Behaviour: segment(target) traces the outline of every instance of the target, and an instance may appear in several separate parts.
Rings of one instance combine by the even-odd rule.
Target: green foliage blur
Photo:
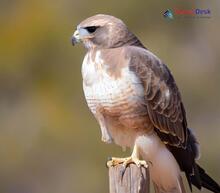
[[[0,6],[0,193],[89,193],[93,192],[97,193],[108,192],[108,172],[105,165],[108,156],[123,156],[131,154],[129,150],[123,153],[121,148],[111,145],[107,145],[101,142],[100,128],[88,109],[83,95],[81,75],[81,65],[85,52],[83,46],[72,47],[70,40],[77,24],[86,18],[98,13],[110,14],[121,18],[149,49],[162,59],[170,68],[181,91],[186,109],[189,126],[193,128],[198,137],[201,146],[202,156],[199,163],[220,183],[220,102],[220,43],[219,39],[220,29],[220,0],[133,0],[122,1],[114,0],[110,1],[86,0],[37,0],[0,0]],[[174,20],[166,20],[162,15],[164,11],[169,8],[189,9],[196,8],[211,9],[211,18],[205,19],[174,18]]]

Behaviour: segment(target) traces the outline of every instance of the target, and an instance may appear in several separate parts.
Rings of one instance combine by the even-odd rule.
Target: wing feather
[[[185,148],[187,140],[187,125],[185,112],[184,107],[182,103],[181,96],[173,77],[166,65],[162,63],[159,59],[150,52],[142,48],[133,47],[128,50],[128,55],[135,57],[129,58],[129,66],[132,71],[139,77],[144,88],[145,94],[145,104],[147,107],[149,117],[154,125],[155,129],[162,141],[166,144],[172,145]]]

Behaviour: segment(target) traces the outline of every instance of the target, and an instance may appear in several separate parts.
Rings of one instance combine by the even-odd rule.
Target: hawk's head
[[[75,31],[73,35],[72,40],[73,46],[77,43],[82,42],[87,49],[96,48],[112,48],[119,47],[125,45],[130,45],[139,43],[141,46],[141,44],[137,38],[130,32],[129,31],[126,25],[119,19],[109,15],[100,14],[90,17],[83,21],[77,26],[77,30]]]

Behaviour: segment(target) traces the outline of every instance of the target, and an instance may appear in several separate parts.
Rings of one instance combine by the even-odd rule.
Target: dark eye
[[[93,33],[100,27],[98,26],[88,26],[90,27],[85,27],[85,28],[89,33]]]

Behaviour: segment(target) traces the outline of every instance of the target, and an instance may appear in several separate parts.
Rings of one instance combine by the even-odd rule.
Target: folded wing
[[[145,105],[147,106],[148,114],[155,128],[155,130],[163,142],[166,144],[184,148],[186,147],[187,139],[187,125],[185,112],[184,108],[179,91],[177,87],[173,77],[166,65],[161,62],[157,57],[150,52],[144,49],[136,47],[131,47],[128,52],[129,64],[130,69],[139,77],[144,88],[145,94]]]

